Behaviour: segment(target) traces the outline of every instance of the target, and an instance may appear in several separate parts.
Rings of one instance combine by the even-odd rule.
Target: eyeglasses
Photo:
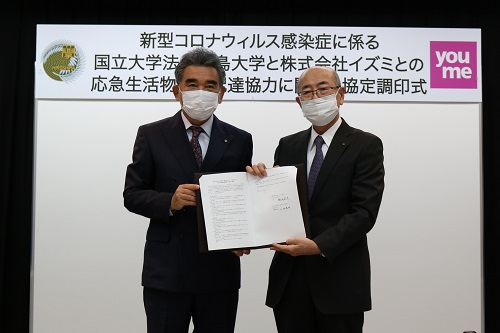
[[[329,95],[331,90],[340,88],[340,86],[337,86],[333,87],[322,87],[315,90],[305,90],[298,93],[299,97],[303,100],[308,100],[312,99],[314,94],[315,94],[319,97],[323,97],[324,96]]]

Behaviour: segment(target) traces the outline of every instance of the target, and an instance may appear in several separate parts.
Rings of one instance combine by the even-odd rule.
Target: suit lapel
[[[321,168],[317,178],[313,193],[311,197],[310,202],[314,202],[318,194],[322,188],[325,184],[328,178],[341,157],[351,142],[350,138],[352,131],[351,127],[343,120],[339,128],[335,134],[329,147]]]
[[[310,128],[307,130],[303,131],[298,139],[298,141],[295,146],[296,152],[301,152],[303,153],[299,153],[293,155],[297,158],[297,160],[294,164],[304,164],[305,167],[307,167],[307,158],[308,152],[310,147],[308,146],[311,133],[311,129]]]
[[[201,167],[201,170],[214,170],[217,164],[225,153],[230,144],[234,138],[233,135],[228,133],[225,128],[223,123],[214,115],[214,119],[212,127],[212,131],[210,135],[210,142]]]
[[[198,172],[198,167],[190,144],[189,143],[185,128],[179,111],[176,115],[174,115],[162,132],[166,142],[173,154],[175,159],[178,161],[188,178],[192,177],[193,173]]]

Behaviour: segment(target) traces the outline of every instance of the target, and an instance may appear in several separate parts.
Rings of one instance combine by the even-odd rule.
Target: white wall
[[[350,125],[375,133],[383,140],[385,148],[386,188],[377,224],[368,236],[372,260],[373,309],[365,316],[365,333],[455,333],[470,330],[482,333],[482,297],[481,252],[482,198],[480,104],[444,104],[346,103],[341,108],[341,114]],[[180,108],[176,101],[113,101],[37,100],[36,105],[33,274],[32,279],[32,333],[103,333],[146,332],[140,280],[147,219],[128,212],[123,206],[122,194],[126,165],[130,163],[137,127],[141,124],[172,115]],[[248,102],[224,101],[215,113],[221,118],[254,134],[254,162],[262,161],[271,166],[279,137],[309,127],[296,102]],[[276,332],[271,309],[264,305],[268,268],[273,252],[267,249],[259,249],[242,258],[242,281],[236,333]]]

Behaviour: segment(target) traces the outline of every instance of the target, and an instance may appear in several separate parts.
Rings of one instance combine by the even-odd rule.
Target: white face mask
[[[337,104],[336,93],[324,97],[312,99],[311,100],[301,101],[302,112],[304,117],[315,126],[323,126],[329,123],[336,117],[339,112],[339,108]]]
[[[211,92],[203,90],[193,90],[191,91],[181,91],[182,95],[182,109],[193,119],[202,121],[207,119],[213,114],[217,107],[219,103],[219,93]]]

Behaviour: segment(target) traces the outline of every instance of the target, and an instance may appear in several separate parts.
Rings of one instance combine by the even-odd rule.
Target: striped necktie
[[[192,131],[192,137],[190,141],[190,143],[192,147],[198,167],[200,167],[202,163],[202,152],[201,147],[198,140],[199,135],[203,130],[201,127],[197,126],[191,126],[190,128]]]
[[[322,164],[324,158],[322,150],[322,146],[324,142],[323,138],[319,134],[315,139],[316,151],[310,169],[308,179],[308,188],[309,200],[312,195],[318,174]]]

